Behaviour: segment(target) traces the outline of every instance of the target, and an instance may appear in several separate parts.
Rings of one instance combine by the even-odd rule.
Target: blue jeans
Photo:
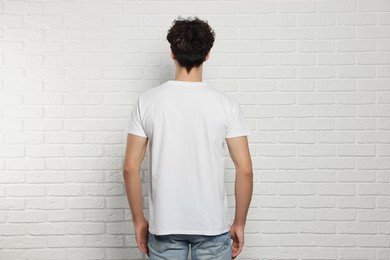
[[[191,260],[231,260],[231,252],[232,254],[230,231],[222,234],[214,236],[194,235],[155,235],[149,232],[148,244],[150,260],[187,260],[188,256],[189,248],[191,245]]]

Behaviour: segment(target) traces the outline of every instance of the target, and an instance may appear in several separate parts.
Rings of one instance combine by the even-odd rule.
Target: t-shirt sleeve
[[[133,134],[138,136],[147,137],[147,136],[144,129],[141,118],[141,114],[139,100],[138,98],[133,107],[133,108],[128,126],[127,131],[129,134]]]
[[[235,99],[232,99],[232,105],[230,115],[228,119],[228,125],[227,129],[226,138],[236,137],[241,136],[246,136],[250,134],[250,131],[248,127],[239,104]]]

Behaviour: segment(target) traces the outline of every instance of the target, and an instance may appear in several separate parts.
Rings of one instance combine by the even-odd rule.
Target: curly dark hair
[[[213,45],[215,38],[215,32],[209,25],[207,21],[200,20],[197,16],[193,18],[189,17],[185,19],[179,16],[176,20],[173,21],[172,26],[168,31],[166,39],[167,39],[177,62],[182,66],[186,68],[187,73],[189,73],[193,67],[199,67],[204,62],[207,55]]]

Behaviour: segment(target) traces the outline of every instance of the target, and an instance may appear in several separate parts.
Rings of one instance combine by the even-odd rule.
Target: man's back
[[[224,185],[224,138],[247,135],[249,132],[241,113],[238,103],[230,96],[212,87],[207,82],[185,82],[171,80],[146,92],[137,100],[128,130],[129,133],[148,137],[150,150],[149,187],[149,205],[150,209],[149,230],[156,235],[173,234],[192,234],[215,235],[228,231],[230,227],[230,222]]]
[[[185,19],[179,17],[168,31],[166,38],[170,44],[171,57],[175,65],[175,79],[148,91],[139,97],[133,109],[128,130],[124,167],[124,179],[138,248],[152,259],[169,259],[186,260],[190,246],[192,260],[202,259],[223,260],[234,258],[241,252],[244,242],[244,230],[253,188],[253,173],[247,137],[249,131],[246,125],[238,103],[234,98],[215,89],[202,81],[203,62],[208,60],[215,38],[214,30],[205,22],[196,17]],[[225,139],[236,170],[235,191],[236,210],[233,223],[230,225],[226,195],[224,185],[224,143]],[[148,185],[149,197],[149,222],[144,216],[142,204],[142,188],[140,176],[140,166],[147,148],[148,143],[150,150],[149,181]]]

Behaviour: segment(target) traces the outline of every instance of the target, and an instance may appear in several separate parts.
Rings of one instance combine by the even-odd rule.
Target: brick
[[[354,39],[355,37],[355,32],[354,28],[346,27],[318,27],[316,33],[317,39]]]
[[[330,119],[317,119],[305,118],[301,118],[297,120],[297,129],[302,131],[321,131],[330,130],[334,129],[334,120]]]
[[[376,234],[377,232],[377,227],[374,223],[366,222],[361,222],[353,223],[345,222],[347,223],[342,223],[338,225],[338,233],[343,234]]]
[[[347,259],[356,260],[360,259],[375,260],[376,258],[376,253],[374,249],[361,249],[353,248],[348,249],[347,248],[339,250],[339,257],[343,259]]]
[[[345,25],[349,26],[353,25],[357,26],[362,25],[375,25],[376,23],[376,18],[375,14],[365,13],[359,13],[355,14],[342,14],[338,15],[337,19],[337,23],[340,25]]]
[[[26,209],[39,210],[43,210],[60,209],[64,209],[66,206],[66,199],[62,198],[55,198],[49,197],[51,198],[46,197],[42,198],[43,197],[37,197],[33,198],[27,198],[25,203],[26,205]]]
[[[282,221],[284,222],[264,222],[260,225],[260,229],[261,233],[268,234],[294,234],[298,233],[298,224],[294,222],[286,222]]]
[[[365,53],[367,54],[362,53],[357,56],[357,62],[358,64],[369,65],[383,65],[390,64],[389,58],[390,60],[390,55],[386,53]]]
[[[5,26],[14,27],[21,27],[23,23],[23,17],[15,15],[9,14],[10,15],[5,14],[4,13],[0,19],[1,24]]]
[[[355,63],[355,56],[354,54],[346,53],[338,53],[334,54],[318,54],[318,65],[354,65]]]
[[[37,235],[65,235],[66,233],[65,225],[56,223],[57,224],[50,223],[46,223],[42,224],[41,223],[37,224],[30,224],[28,227],[28,234],[36,236]]]
[[[278,90],[284,92],[310,92],[314,91],[314,80],[308,79],[282,79],[284,80],[279,80],[278,85]]]
[[[252,79],[256,78],[257,73],[255,68],[251,68],[247,67],[249,68],[226,68],[221,71],[221,78],[226,79],[249,79],[247,78]]]
[[[301,52],[305,53],[307,52],[311,53],[324,52],[334,52],[335,48],[335,44],[333,41],[325,40],[316,40],[312,41],[306,40],[302,40],[298,42],[298,51]]]
[[[368,209],[372,209],[376,206],[375,205],[374,197],[364,197],[346,196],[342,196],[337,198],[337,206],[338,208],[347,209]]]
[[[7,222],[12,223],[29,223],[44,222],[45,220],[45,212],[43,211],[35,211],[27,210],[29,211],[23,210],[25,211],[7,211]]]
[[[103,208],[104,206],[104,200],[100,198],[69,198],[68,201],[68,208],[73,209],[86,209]]]
[[[378,51],[389,51],[390,49],[389,45],[390,41],[390,40],[376,40],[376,47]]]
[[[327,195],[342,196],[355,195],[355,185],[351,184],[320,184],[318,185],[317,186],[317,193],[320,195]]]
[[[28,248],[31,249],[44,248],[46,245],[46,238],[42,237],[11,237],[7,239],[7,248],[10,249],[24,249]]]
[[[263,41],[259,42],[259,51],[263,53],[287,53],[296,52],[297,48],[297,44],[296,41],[289,40],[281,41],[275,41],[269,40],[271,41]]]
[[[13,209],[15,210],[19,209],[20,210],[24,209],[24,206],[25,204],[23,199],[7,198],[2,198],[2,200],[0,204],[0,209],[13,210]]]
[[[390,84],[390,81],[386,79],[371,79],[363,80],[363,79],[358,81],[358,90],[363,91],[386,91],[390,89],[389,85],[387,84]]]
[[[310,145],[300,145],[298,146],[297,147],[297,155],[299,156],[312,157],[322,157],[335,156],[336,154],[336,147],[332,145],[314,145],[316,146]]]
[[[300,14],[297,18],[297,25],[300,26],[331,26],[336,24],[336,15],[334,14],[321,14],[318,13],[314,14]]]
[[[389,29],[385,27],[373,26],[366,26],[368,27],[363,27],[357,28],[357,30],[356,35],[358,39],[385,39],[390,38],[390,30],[387,30]]]
[[[105,210],[87,210],[89,211],[85,211],[85,219],[86,221],[95,222],[102,222],[102,221],[106,222],[119,221],[124,220],[123,210],[111,210],[109,211]]]
[[[390,24],[390,17],[388,13],[380,13],[378,16],[378,23],[381,24],[387,25]]]
[[[335,203],[334,199],[327,196],[303,196],[298,198],[298,207],[301,208],[333,208],[335,207]]]
[[[119,236],[103,235],[96,235],[92,236],[86,236],[85,242],[87,246],[94,247],[119,247],[123,246],[123,237]]]
[[[356,1],[352,0],[344,0],[338,1],[332,0],[334,1],[320,1],[318,4],[318,11],[321,12],[330,13],[334,13],[343,12],[341,13],[348,12],[355,12],[356,10]]]
[[[235,41],[222,41],[220,44],[221,48],[220,46],[221,51],[225,52],[242,53],[256,53],[258,49],[258,45],[257,41],[251,40],[240,40],[239,42]]]
[[[91,13],[92,14],[106,14],[121,13],[122,9],[122,7],[121,3],[117,3],[113,2],[107,3],[104,2],[96,3],[88,1],[89,2],[84,3],[84,10],[87,14]]]
[[[77,247],[83,247],[85,243],[84,240],[83,236],[69,235],[65,236],[51,236],[49,240],[47,242],[47,246],[50,248]]]
[[[304,248],[300,250],[300,255],[302,259],[327,259],[337,259],[337,250],[332,248]]]
[[[248,66],[252,66],[271,65],[276,65],[277,63],[277,56],[273,54],[255,54],[257,55],[251,54],[243,54],[241,55],[240,56],[240,65]]]
[[[390,201],[388,197],[380,197],[377,203],[377,207],[380,209],[390,209]]]
[[[296,76],[296,69],[293,67],[263,67],[259,68],[259,74],[260,78],[267,79],[275,79],[279,78],[288,79],[295,78]]]
[[[103,25],[103,18],[96,15],[76,15],[78,14],[72,15],[73,14],[69,15],[65,15],[64,18],[64,25],[68,27],[75,27],[79,26],[88,27],[94,27],[99,26],[99,27]],[[110,20],[109,19],[113,16],[108,15],[104,17],[104,19]],[[109,25],[111,24],[106,24]]]
[[[83,3],[77,2],[46,2],[44,6],[45,8],[45,13],[51,13],[49,14],[55,13],[64,14],[81,13],[83,9]]]
[[[315,210],[311,209],[282,209],[280,210],[279,211],[279,219],[285,221],[285,220],[290,221],[306,221],[315,220],[316,218]]]
[[[304,157],[296,158],[284,158],[280,157],[282,158],[278,158],[277,163],[278,169],[286,169],[299,170],[303,170],[314,169],[315,167],[315,160],[311,158],[302,158]]]
[[[317,237],[318,245],[322,247],[356,247],[357,243],[356,240],[357,240],[355,236],[349,235],[343,235],[327,234],[323,234]],[[343,249],[339,249],[339,251],[341,250]]]
[[[390,238],[387,236],[375,235],[377,236],[370,235],[366,235],[368,236],[359,236],[358,239],[358,245],[362,247],[387,247],[387,249],[390,245]]]
[[[2,235],[5,236],[20,236],[25,235],[27,229],[26,225],[22,224],[0,224],[1,229],[2,231]]]
[[[258,25],[262,27],[292,27],[296,25],[296,16],[294,15],[283,14],[283,15],[278,14],[274,14],[270,15],[271,14],[267,14],[263,15],[258,15]]]
[[[286,195],[313,195],[316,193],[316,189],[315,185],[309,184],[278,184],[278,194],[283,196]]]
[[[357,193],[360,195],[374,195],[385,196],[390,195],[390,185],[388,184],[359,184],[357,187]]]
[[[329,117],[333,118],[342,117],[354,117],[355,115],[355,107],[346,105],[337,105],[329,106],[323,105],[325,106],[320,105],[322,106],[317,106],[317,116],[320,117]]]
[[[360,157],[375,156],[376,152],[375,146],[371,145],[339,145],[337,149],[337,153],[340,157],[341,156]]]
[[[104,225],[103,223],[87,223],[83,222],[82,224],[76,223],[71,223],[67,224],[67,233],[74,235],[79,235],[86,234],[90,235],[97,234],[102,234],[105,232]]]
[[[298,54],[288,53],[283,53],[285,54],[280,54],[278,58],[280,66],[281,65],[285,65],[289,66],[293,65],[306,66],[315,65],[315,56],[312,54],[306,54],[302,53]]]
[[[312,105],[317,104],[315,105],[324,104],[334,104],[335,100],[335,95],[332,93],[299,93],[297,96],[297,103],[300,104],[310,104]]]
[[[304,1],[306,0],[297,1],[293,0],[295,1],[282,1],[278,3],[278,11],[282,13],[306,13],[315,12],[317,8],[317,3],[314,1]]]
[[[38,185],[29,185],[17,184],[15,185],[9,185],[7,188],[7,195],[13,197],[36,196],[45,196],[46,191],[44,186]]]
[[[300,233],[305,234],[335,234],[336,232],[336,223],[332,222],[328,222],[322,221],[320,222],[308,222],[304,224],[306,225],[301,225],[300,229]]]
[[[359,10],[364,12],[381,11],[389,11],[390,9],[390,5],[388,1],[384,0],[376,0],[372,1],[366,0],[358,0],[358,2]]]
[[[362,222],[387,222],[390,216],[390,211],[388,210],[383,210],[377,209],[371,210],[373,209],[367,210],[360,210],[358,213],[358,220]]]
[[[280,240],[280,245],[284,247],[296,247],[315,246],[316,244],[316,239],[311,235],[300,234],[298,235],[283,235],[283,236]]]
[[[344,78],[352,78],[350,77],[359,78],[371,78],[375,77],[375,68],[374,68],[370,66],[345,66],[336,69],[336,73],[337,77]]]
[[[354,170],[348,171],[344,170],[337,173],[337,178],[339,182],[374,182],[375,180],[375,175],[374,171],[364,171]],[[354,146],[350,146],[348,147],[352,147]]]
[[[240,39],[247,40],[275,40],[277,37],[277,30],[274,28],[255,28],[250,27],[246,28],[241,28],[239,31]]]
[[[277,3],[274,1],[265,0],[267,1],[258,2],[248,1],[240,1],[239,4],[239,13],[242,14],[253,14],[272,13],[276,13],[277,7]]]
[[[297,132],[299,131],[293,132],[286,131],[278,133],[278,141],[281,143],[294,143],[313,144],[315,141],[315,136],[314,132],[307,132],[309,131],[301,132]]]
[[[295,147],[290,145],[257,145],[256,148],[257,152],[256,153],[257,155],[266,156],[279,156],[284,157],[284,156],[288,157],[291,156],[295,156],[296,152],[295,151]]]
[[[247,27],[256,26],[257,22],[257,20],[256,16],[252,15],[239,15],[241,16],[233,15],[228,15],[224,16],[221,16],[219,20],[219,25],[225,27],[225,26],[230,27]],[[189,9],[193,12],[195,10],[193,6]],[[175,2],[174,4],[176,5],[179,3]],[[180,5],[177,6],[180,8]]]
[[[61,210],[49,211],[47,214],[47,221],[52,222],[77,222],[84,221],[84,211],[80,210],[75,210],[63,209],[59,209]]]
[[[333,221],[354,221],[357,219],[357,215],[356,210],[346,209],[337,209],[339,210],[331,209],[319,209],[318,212],[318,220]]]

